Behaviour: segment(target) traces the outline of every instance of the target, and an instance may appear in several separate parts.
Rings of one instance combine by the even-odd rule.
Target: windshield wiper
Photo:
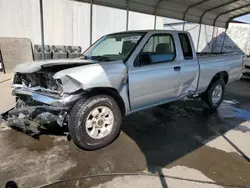
[[[110,61],[110,58],[105,56],[101,56],[100,55],[96,56],[91,56],[91,59],[101,61]]]

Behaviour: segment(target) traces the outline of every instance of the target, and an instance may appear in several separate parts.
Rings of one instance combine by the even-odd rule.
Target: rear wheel
[[[119,107],[114,99],[106,95],[98,95],[87,99],[83,99],[77,102],[73,108],[70,114],[69,121],[69,131],[72,138],[77,145],[82,148],[86,150],[93,150],[98,149],[104,147],[109,144],[116,139],[120,132],[121,122],[121,113]]]
[[[204,93],[202,97],[204,101],[205,101],[209,108],[209,109],[213,111],[214,110],[218,108],[223,100],[225,91],[225,83],[221,78],[210,85],[206,92]]]

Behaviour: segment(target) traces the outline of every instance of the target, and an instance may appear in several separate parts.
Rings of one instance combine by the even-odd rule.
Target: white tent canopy
[[[240,16],[250,13],[250,0],[76,0],[79,1],[84,2],[116,8],[149,14],[177,19],[208,25],[226,28],[228,27],[228,23],[233,19]]]

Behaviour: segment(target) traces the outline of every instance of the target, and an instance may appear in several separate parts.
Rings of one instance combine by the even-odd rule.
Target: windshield
[[[145,33],[142,33],[135,32],[131,33],[125,33],[113,34],[104,36],[98,40],[95,44],[91,46],[88,50],[84,52],[83,57],[87,59],[92,59],[102,61],[103,61],[126,60],[133,51],[134,49],[137,45],[142,37]]]

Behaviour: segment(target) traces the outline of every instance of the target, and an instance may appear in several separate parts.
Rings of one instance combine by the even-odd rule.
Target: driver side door
[[[129,71],[129,91],[131,106],[131,111],[137,111],[141,109],[153,106],[167,101],[173,99],[177,97],[181,94],[179,90],[179,86],[181,85],[181,61],[177,60],[176,55],[176,48],[174,42],[174,38],[172,34],[164,33],[165,34],[155,34],[151,36],[141,51],[135,62],[133,67]]]

